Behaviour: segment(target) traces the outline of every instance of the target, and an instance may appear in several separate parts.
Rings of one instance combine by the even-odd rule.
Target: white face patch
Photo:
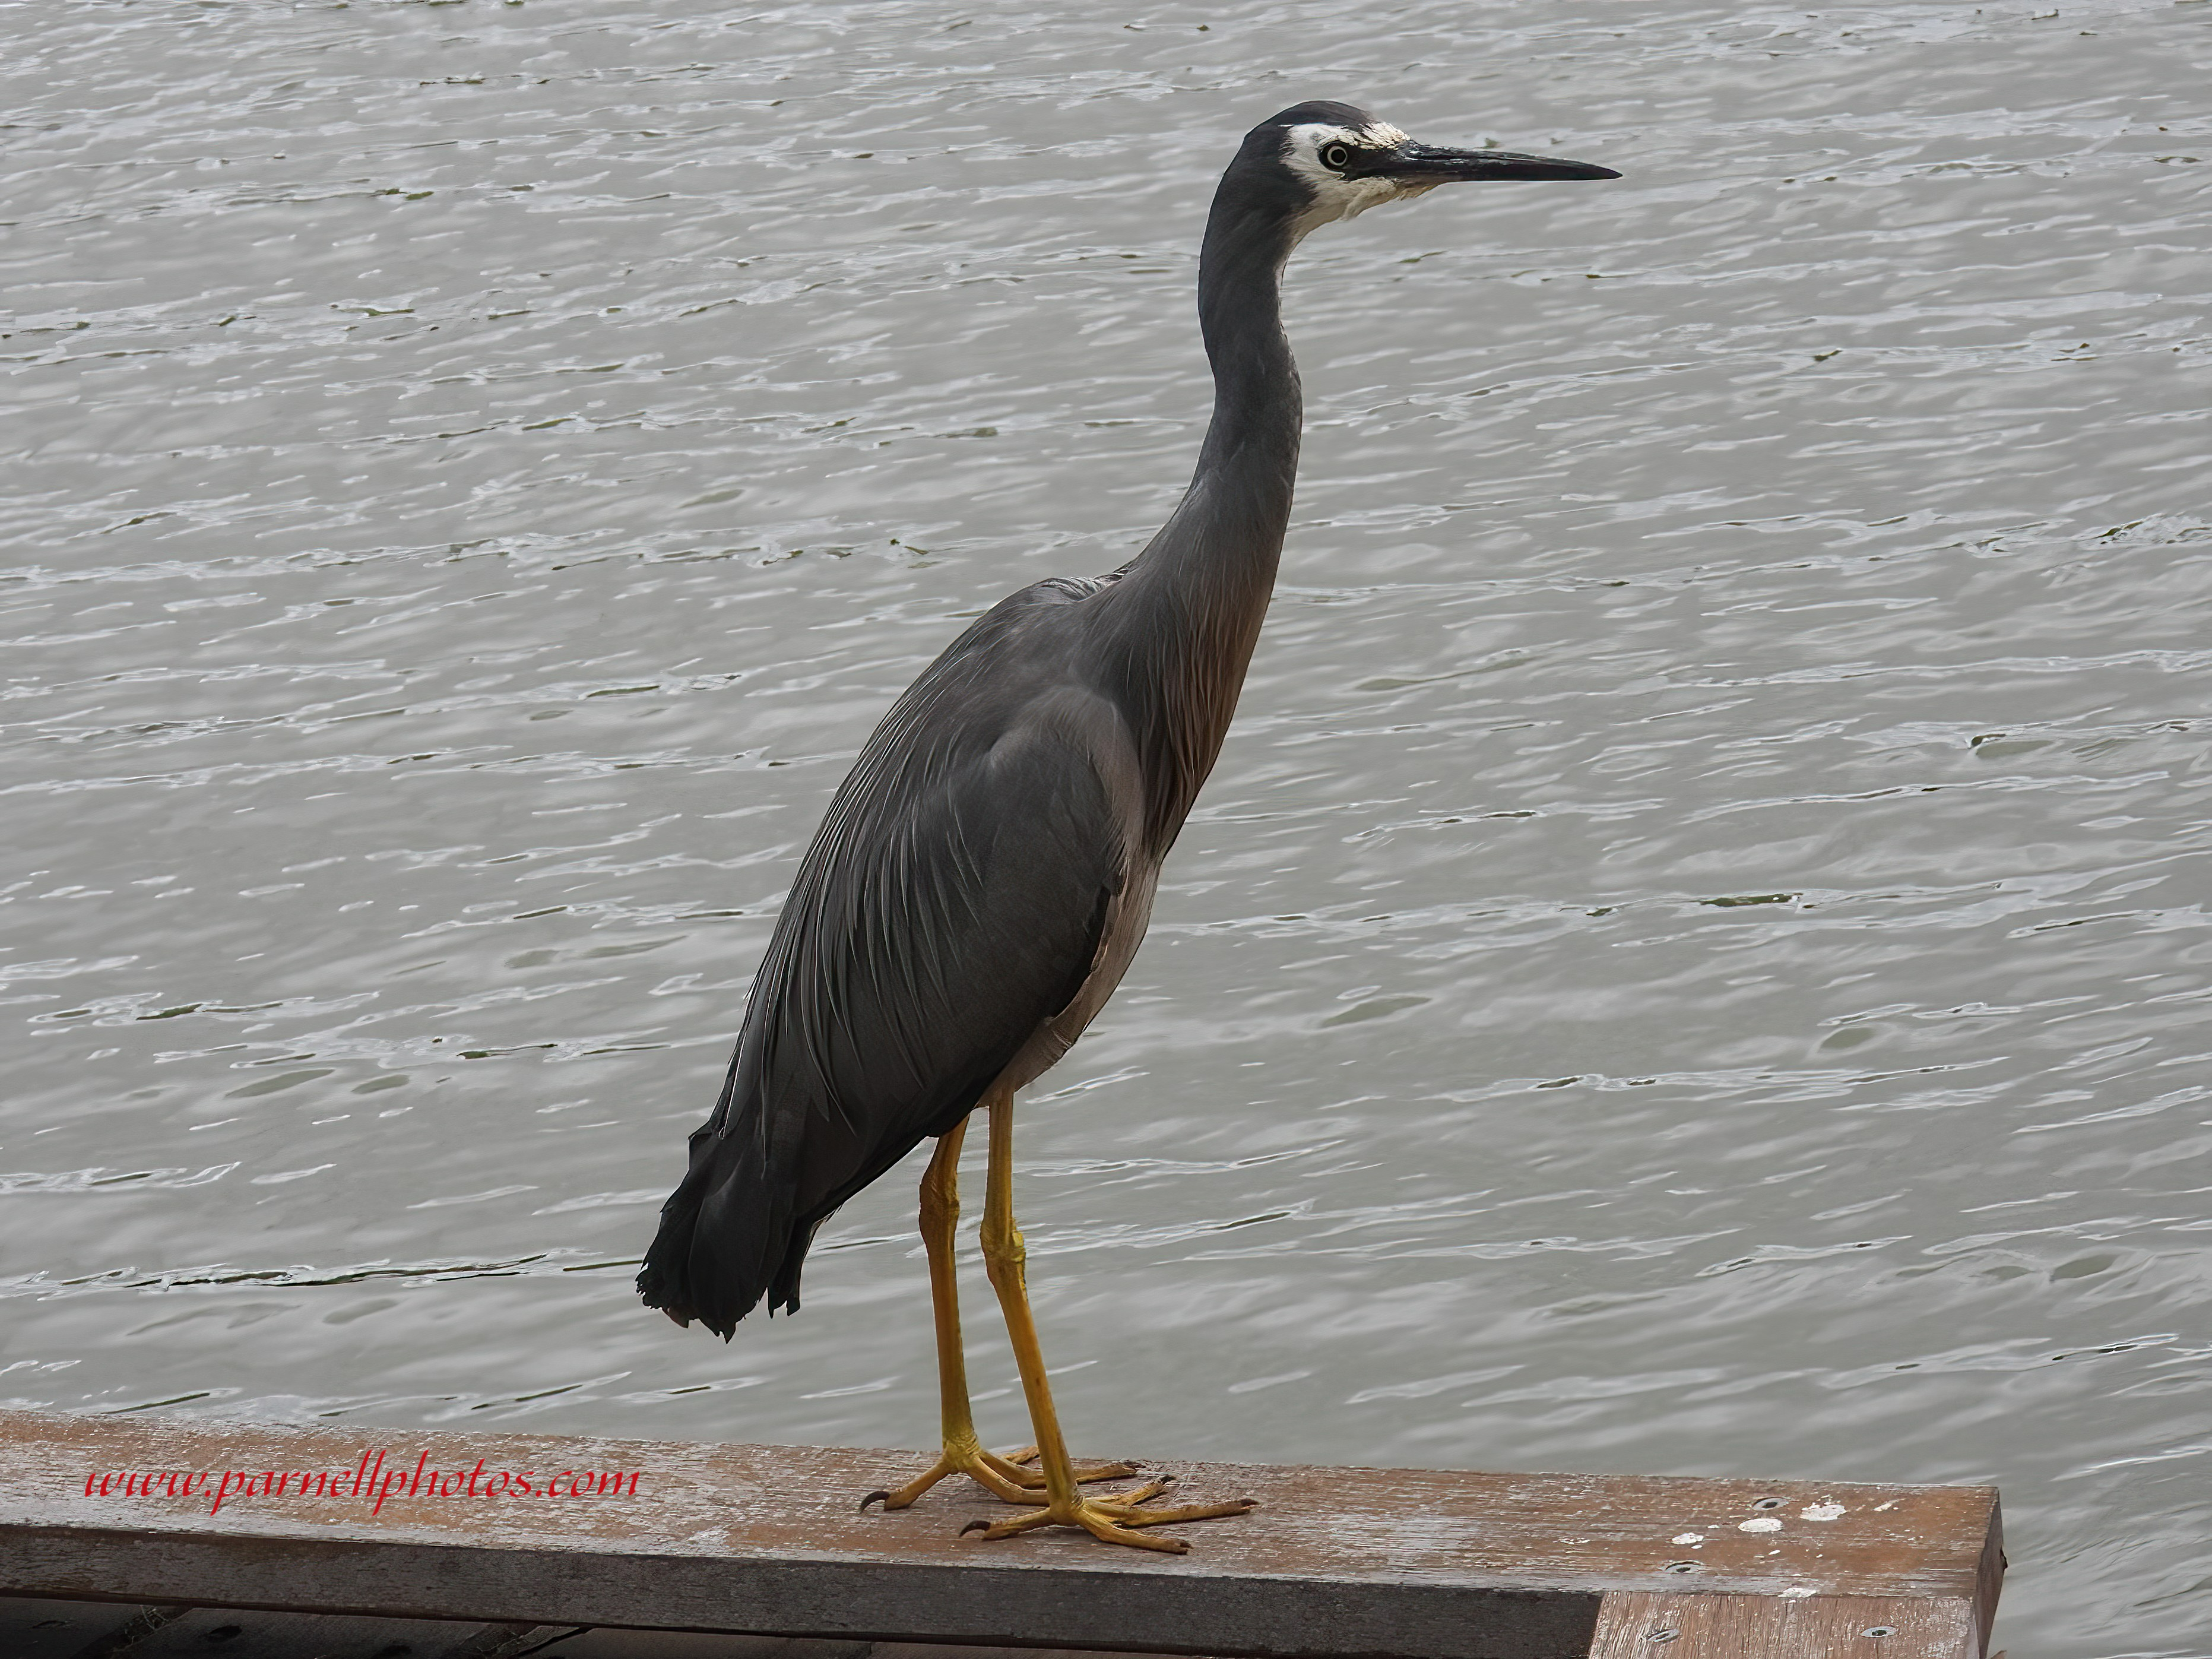
[[[1385,177],[1348,179],[1321,162],[1320,153],[1328,144],[1340,143],[1362,149],[1391,147],[1407,142],[1408,135],[1386,123],[1378,122],[1358,130],[1322,124],[1304,124],[1287,129],[1285,163],[1313,192],[1314,204],[1293,223],[1294,242],[1323,223],[1353,217],[1375,205],[1414,198],[1435,187],[1434,183],[1413,183]]]

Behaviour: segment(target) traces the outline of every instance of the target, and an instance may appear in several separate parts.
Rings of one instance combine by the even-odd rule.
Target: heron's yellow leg
[[[871,1493],[861,1506],[881,1500],[887,1509],[906,1508],[949,1474],[965,1473],[1007,1503],[1042,1504],[1043,1475],[1021,1464],[1031,1453],[1017,1453],[1013,1459],[1001,1458],[981,1446],[973,1422],[957,1304],[953,1241],[959,1214],[957,1167],[967,1122],[963,1120],[941,1138],[921,1184],[920,1222],[929,1266],[940,1384],[943,1452],[933,1468],[900,1489]],[[1134,1464],[1115,1462],[1079,1468],[1078,1480],[1115,1478],[1136,1473]]]
[[[989,1156],[981,1242],[989,1276],[1001,1305],[1030,1413],[1044,1488],[1042,1509],[996,1523],[972,1522],[963,1531],[981,1529],[986,1539],[1000,1539],[1046,1524],[1079,1527],[1104,1540],[1179,1553],[1189,1547],[1182,1539],[1154,1536],[1137,1529],[1152,1525],[1243,1514],[1255,1506],[1249,1499],[1153,1510],[1141,1506],[1167,1489],[1169,1479],[1158,1479],[1135,1489],[1091,1498],[1083,1495],[1056,1415],[1025,1288],[1025,1248],[1012,1209],[1012,1091],[1000,1089],[988,1097]]]

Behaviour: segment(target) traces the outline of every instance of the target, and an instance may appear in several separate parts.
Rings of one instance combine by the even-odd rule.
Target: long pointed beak
[[[1622,177],[1617,171],[1595,164],[1493,150],[1467,150],[1435,147],[1408,140],[1387,154],[1376,156],[1358,169],[1358,175],[1399,178],[1419,184],[1496,179],[1605,179]]]

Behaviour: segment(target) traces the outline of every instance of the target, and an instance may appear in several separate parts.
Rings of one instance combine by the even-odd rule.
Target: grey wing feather
[[[998,607],[934,664],[879,726],[837,794],[803,863],[755,982],[738,1046],[712,1118],[692,1136],[690,1172],[668,1204],[638,1282],[647,1302],[726,1334],[766,1294],[771,1309],[796,1310],[799,1266],[819,1222],[925,1139],[956,1125],[1045,1022],[1072,1003],[1097,960],[1109,904],[1123,884],[1127,849],[1098,757],[1128,741],[1112,708],[1060,677],[1024,672],[1023,610],[1064,605],[1078,595],[1031,589]]]

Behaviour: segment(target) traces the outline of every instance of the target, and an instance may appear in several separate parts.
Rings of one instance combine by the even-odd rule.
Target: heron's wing
[[[1060,678],[1025,665],[1035,655],[972,629],[902,697],[865,747],[805,856],[757,977],[727,1083],[713,1119],[693,1138],[691,1170],[669,1206],[641,1285],[649,1301],[725,1331],[765,1292],[774,1306],[796,1307],[797,1269],[814,1226],[919,1142],[956,1124],[1043,1024],[1073,1000],[1097,957],[1109,904],[1124,882],[1128,806],[1108,780],[1129,741],[1110,705]]]
[[[892,1158],[957,1121],[1044,1021],[1073,1001],[1097,954],[1107,904],[1123,883],[1121,818],[1082,733],[1069,729],[1087,711],[1061,708],[1052,717],[1014,720],[989,744],[935,742],[926,718],[865,757],[832,808],[788,901],[787,939],[763,1007],[763,1082],[816,1102],[817,1137],[832,1126],[863,1146],[885,1138],[898,1144]]]

